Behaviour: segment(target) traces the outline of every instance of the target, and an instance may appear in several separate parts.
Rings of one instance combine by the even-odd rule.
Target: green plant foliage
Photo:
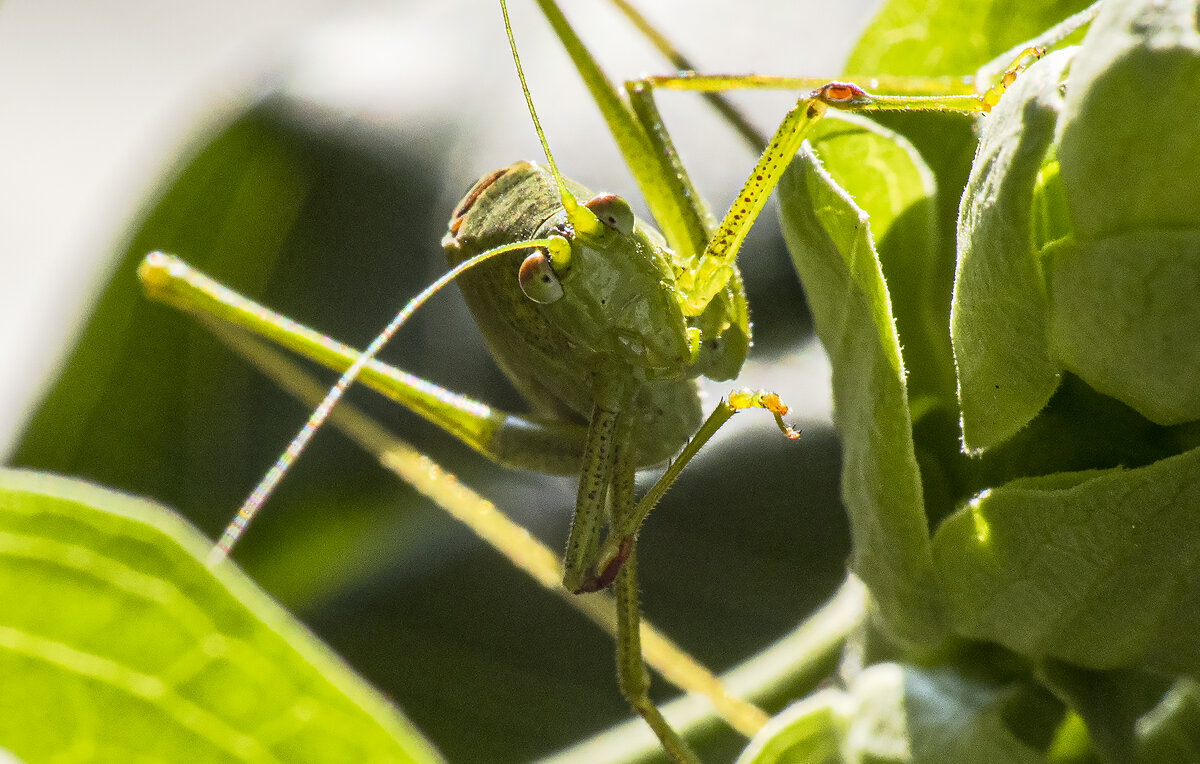
[[[738,764],[849,762],[925,762],[929,764],[955,764],[966,761],[1010,762],[1017,764],[1045,761],[1040,752],[1014,734],[1005,715],[1013,703],[1040,701],[1019,684],[999,685],[966,677],[951,668],[927,669],[895,663],[878,663],[862,671],[845,690],[823,690],[779,714],[748,747]],[[1053,715],[1053,709],[1042,704],[1043,710]]]
[[[1060,382],[1060,368],[1051,357],[1046,337],[1048,318],[1042,273],[1034,247],[1031,214],[1035,184],[1052,139],[1062,99],[1056,88],[1073,51],[1058,51],[1026,72],[987,118],[963,202],[958,231],[959,252],[950,327],[958,373],[963,443],[968,450],[977,451],[1008,439],[1037,415],[1049,400]]]
[[[685,477],[641,535],[651,615],[717,668],[791,627],[850,563],[870,591],[871,623],[806,642],[847,646],[839,671],[802,655],[777,661],[831,672],[827,685],[758,664],[762,685],[794,696],[742,753],[741,762],[1184,761],[1200,759],[1200,531],[1200,192],[1200,17],[1195,0],[1109,0],[1078,47],[1061,47],[1023,72],[989,116],[903,115],[871,121],[830,115],[814,131],[779,184],[781,227],[830,362],[842,458],[840,482],[853,549],[842,547],[833,435],[805,430],[812,454],[728,451]],[[13,461],[155,496],[212,534],[304,415],[301,408],[248,394],[250,375],[184,319],[143,301],[133,283],[134,263],[149,249],[176,249],[223,280],[345,340],[370,337],[398,300],[428,281],[443,217],[432,210],[437,170],[409,156],[382,170],[364,155],[280,122],[268,103],[225,128],[147,211],[70,359],[31,419]],[[231,567],[211,573],[197,559],[206,542],[161,507],[63,478],[11,470],[0,474],[0,745],[33,762],[61,755],[123,761],[135,753],[179,760],[432,760],[438,755],[393,708]],[[239,555],[260,581],[327,628],[327,638],[388,695],[421,699],[404,707],[454,760],[523,760],[625,714],[612,682],[609,642],[497,559],[448,553],[391,504],[395,489],[356,454],[307,457],[274,522],[270,512]],[[882,8],[847,65],[853,73],[963,75],[1082,8],[1086,0],[1046,3],[894,0]],[[443,339],[465,333],[442,321],[432,351],[405,353],[403,366],[514,409],[480,357]],[[541,509],[556,484],[506,493],[518,481],[469,456],[452,466],[499,503]],[[710,730],[704,753],[732,757],[745,741]],[[409,421],[403,430],[435,454],[445,445]],[[727,510],[753,493],[756,515],[744,523]],[[423,366],[433,356],[466,360],[443,375]],[[338,293],[363,309],[374,286],[380,309],[345,311]],[[349,487],[324,487],[337,474]]]
[[[1056,657],[1080,666],[1099,669],[1140,666],[1171,672],[1200,673],[1200,646],[1194,638],[1200,626],[1199,590],[1200,534],[1194,533],[1195,508],[1200,505],[1200,448],[1138,469],[1058,474],[1014,481],[981,494],[940,526],[934,540],[935,557],[957,629],[962,634],[999,643],[1030,657]]]
[[[1015,748],[954,748],[973,735],[937,713],[967,698],[968,673],[953,647],[921,670],[951,681],[938,703],[908,702],[846,711],[826,694],[810,696],[755,743],[756,761],[819,761],[830,746],[827,716],[844,714],[846,729],[869,730],[862,749],[840,748],[842,760],[1077,760],[1097,753],[1112,760],[1189,760],[1198,754],[1192,735],[1180,734],[1195,711],[1196,635],[1200,628],[1195,511],[1200,505],[1200,453],[1194,438],[1200,345],[1197,227],[1195,87],[1200,65],[1197,4],[1113,1],[1104,6],[1078,48],[1065,48],[1030,66],[981,124],[979,142],[959,212],[951,334],[958,385],[963,453],[935,427],[940,400],[917,394],[917,380],[937,379],[916,322],[900,320],[938,302],[873,250],[867,228],[880,240],[895,211],[877,217],[856,179],[839,175],[840,157],[826,157],[817,138],[803,148],[780,189],[782,225],[833,367],[836,418],[846,443],[843,493],[855,532],[854,566],[872,591],[883,633],[920,641],[911,614],[944,614],[949,635],[926,631],[925,650],[949,644],[989,645],[990,653],[970,653],[978,669],[991,655],[995,688],[1042,685],[1041,694],[1009,696],[983,726]],[[1034,17],[1044,29],[1066,16],[1066,8],[1017,12],[1007,3],[955,10],[953,2],[918,12],[912,4],[893,3],[880,12],[851,67],[870,67],[872,41],[959,16],[985,31],[1005,14],[1019,25]],[[940,72],[943,59],[969,68],[1015,41],[957,31],[927,67]],[[912,515],[933,524],[934,579],[921,565],[922,535],[912,526],[893,527],[885,545],[862,531],[886,525],[876,518]],[[873,56],[883,71],[904,71],[914,46],[884,44]],[[907,241],[907,259],[926,263],[935,234]],[[1053,734],[1029,733],[1038,703],[1057,727]],[[953,167],[937,160],[938,191],[953,193]],[[926,150],[932,140],[913,134],[918,124],[892,120]],[[959,507],[944,518],[934,512],[930,496]],[[879,181],[891,188],[894,171],[874,162]],[[911,711],[904,724],[893,708],[902,704]],[[889,648],[910,656],[912,643]],[[910,345],[916,359],[908,379]]]
[[[1074,63],[1056,150],[1075,237],[1074,246],[1057,249],[1047,261],[1047,279],[1051,287],[1051,345],[1064,364],[1098,390],[1124,402],[1158,424],[1176,424],[1200,419],[1200,347],[1193,341],[1200,329],[1200,265],[1200,195],[1193,180],[1200,174],[1200,152],[1196,151],[1194,114],[1200,106],[1200,39],[1194,3],[1179,0],[1158,4],[1123,3],[1107,8],[1089,33],[1088,42]],[[1105,306],[1103,324],[1095,318],[1099,305]],[[1129,112],[1136,103],[1136,119]]]
[[[230,564],[211,572],[202,562],[210,543],[177,516],[155,504],[80,482],[34,472],[0,470],[0,593],[0,673],[5,679],[0,699],[0,742],[16,755],[32,762],[65,759],[116,762],[147,757],[165,761],[349,762],[437,761],[441,758],[391,705],[352,673],[310,633]]]
[[[899,75],[927,76],[968,74],[1014,45],[1032,38],[1090,4],[1087,0],[1055,0],[1047,2],[1013,2],[1006,0],[971,2],[967,0],[890,0],[878,10],[848,59],[847,70],[854,72],[877,72]]]
[[[349,314],[320,296],[391,280],[415,291],[425,275],[409,272],[394,250],[415,239],[436,240],[437,223],[422,217],[432,185],[408,190],[385,169],[364,167],[353,151],[324,144],[319,138],[282,122],[277,106],[266,102],[224,127],[167,181],[114,259],[113,270],[79,339],[24,429],[11,463],[88,478],[98,483],[149,496],[177,509],[208,534],[217,532],[291,433],[289,418],[303,419],[303,407],[258,385],[259,378],[191,319],[146,300],[135,277],[136,265],[152,248],[183,252],[230,285],[292,312],[307,311],[342,336],[367,336],[385,319],[391,305]],[[290,606],[319,601],[378,567],[379,541],[412,534],[412,525],[380,535],[379,517],[396,517],[397,486],[357,456],[325,451],[311,461],[296,487],[300,507],[281,525],[291,537],[290,556],[248,544],[240,562]],[[319,566],[304,551],[314,537],[339,548],[333,559]],[[328,496],[331,475],[350,475],[355,482],[351,495]],[[354,270],[328,254],[335,241],[356,257]],[[396,221],[395,207],[410,206],[421,222]],[[325,521],[339,507],[338,522]],[[408,169],[405,156],[394,161]]]
[[[809,148],[801,150],[778,186],[783,232],[809,300],[817,333],[830,356],[834,371],[835,421],[844,439],[843,494],[850,517],[854,541],[856,570],[870,588],[888,624],[902,639],[934,644],[940,637],[943,621],[934,583],[919,472],[914,454],[904,375],[889,297],[864,210],[855,204]],[[928,195],[915,155],[896,148],[895,138],[879,130],[860,129],[858,137],[881,162],[868,166],[850,161],[834,165],[848,187],[869,187],[880,168],[888,170],[889,193],[868,195],[884,227],[916,200]]]
[[[951,669],[925,669],[893,663],[880,663],[867,668],[847,688],[850,703],[845,716],[842,755],[842,761],[902,762],[917,761],[932,764],[950,764],[970,760],[1020,763],[1041,761],[1039,753],[1016,737],[1006,724],[1004,713],[1007,703],[1019,693],[1020,688],[997,686],[963,677],[961,672]]]
[[[846,704],[844,693],[836,690],[822,690],[796,703],[779,714],[752,740],[738,760],[738,764],[768,764],[774,762],[785,762],[789,764],[831,764],[840,761],[841,736],[839,731],[840,713]]]

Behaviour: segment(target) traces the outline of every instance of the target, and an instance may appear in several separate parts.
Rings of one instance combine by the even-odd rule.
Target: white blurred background
[[[457,147],[448,187],[466,189],[480,173],[539,153],[508,58],[498,6],[490,1],[422,2],[363,0],[144,1],[0,0],[0,451],[10,443],[87,313],[90,296],[107,275],[107,258],[119,249],[128,227],[163,178],[206,136],[263,93],[276,87],[316,102],[332,117],[396,131],[399,140],[419,140],[422,129],[453,124]],[[643,9],[703,70],[833,74],[870,15],[874,0],[850,0],[837,5],[811,0],[745,2],[654,0]],[[567,173],[595,187],[632,194],[632,184],[565,55],[530,1],[512,2],[516,35],[544,123],[559,162]],[[692,96],[670,94],[659,100],[701,192],[721,209],[753,161],[742,147]],[[605,4],[568,2],[565,9],[615,80],[667,68]],[[754,94],[741,100],[765,129],[770,129],[791,98]],[[730,152],[736,161],[713,161]]]

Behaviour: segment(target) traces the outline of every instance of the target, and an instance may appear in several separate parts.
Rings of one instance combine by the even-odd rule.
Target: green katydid
[[[790,435],[781,418],[787,409],[770,393],[735,393],[703,422],[694,380],[702,375],[720,381],[737,376],[750,343],[748,312],[735,261],[740,244],[808,130],[830,106],[849,110],[912,109],[986,111],[1030,58],[1023,53],[991,91],[934,96],[929,82],[898,82],[902,95],[876,96],[852,85],[780,78],[679,76],[648,78],[619,91],[610,84],[552,0],[538,1],[596,99],[663,235],[639,220],[621,197],[593,193],[559,175],[530,101],[530,111],[546,154],[547,167],[521,162],[487,175],[470,190],[454,212],[443,246],[454,269],[407,306],[364,353],[348,359],[285,320],[267,319],[264,311],[209,283],[172,258],[150,255],[140,273],[154,297],[238,323],[342,370],[344,376],[241,511],[218,546],[213,559],[221,559],[344,390],[360,374],[495,461],[532,470],[581,474],[576,510],[564,561],[564,586],[573,592],[594,591],[615,582],[618,616],[618,671],[620,688],[676,760],[695,758],[650,701],[639,641],[635,545],[639,525],[695,452],[737,409],[766,407]],[[729,212],[717,224],[691,185],[654,106],[653,89],[670,88],[710,92],[739,87],[803,89],[804,93],[769,141]],[[456,277],[500,367],[528,399],[534,415],[523,417],[490,411],[444,390],[372,363],[373,355],[425,299]],[[680,455],[641,501],[633,501],[634,470],[655,465],[676,454]],[[514,42],[513,57],[524,85]]]

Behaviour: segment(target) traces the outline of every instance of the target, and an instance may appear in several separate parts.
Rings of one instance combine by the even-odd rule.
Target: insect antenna
[[[512,56],[530,116],[546,159],[548,167],[558,187],[561,202],[567,214],[567,218],[574,228],[586,232],[596,232],[600,230],[600,220],[589,210],[581,204],[567,187],[564,177],[559,172],[538,117],[524,73],[515,41],[506,1],[500,0],[505,28]]]
[[[333,408],[363,369],[380,351],[391,338],[425,302],[463,272],[495,256],[518,249],[543,247],[552,252],[562,248],[563,240],[559,238],[525,240],[496,247],[463,261],[437,279],[404,306],[347,369],[331,388],[303,426],[247,498],[210,553],[208,560],[209,566],[216,565],[228,557],[234,545],[326,419]]]

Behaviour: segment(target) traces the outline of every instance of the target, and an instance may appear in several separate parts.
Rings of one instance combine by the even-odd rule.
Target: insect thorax
[[[575,235],[567,223],[558,190],[549,172],[533,163],[521,162],[481,178],[455,209],[443,245],[451,265],[500,244],[558,234],[572,241],[571,267],[561,278],[565,297],[546,305],[528,299],[518,284],[518,272],[529,251],[507,252],[463,274],[457,281],[497,363],[539,415],[586,421],[602,394],[599,389],[629,380],[628,393],[643,427],[652,427],[657,443],[640,448],[643,462],[657,461],[675,450],[699,425],[700,410],[694,379],[705,374],[727,378],[739,369],[749,337],[738,325],[736,309],[746,310],[739,282],[725,291],[701,317],[685,317],[675,286],[675,261],[658,232],[638,220],[631,235],[601,236],[598,241]],[[589,190],[568,181],[571,191],[580,199],[593,198]]]

